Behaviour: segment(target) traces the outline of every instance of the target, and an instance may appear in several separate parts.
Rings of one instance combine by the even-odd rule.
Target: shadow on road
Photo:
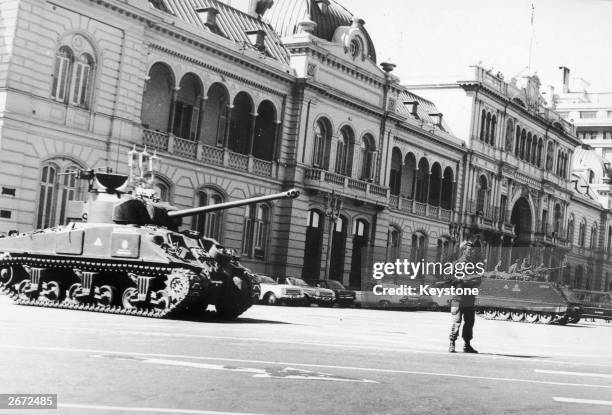
[[[494,353],[479,353],[479,355],[490,356],[509,357],[513,358],[534,359],[550,359],[550,357],[545,356],[525,355],[508,354]]]
[[[243,317],[239,317],[235,320],[226,320],[218,317],[216,313],[211,311],[206,311],[205,313],[193,314],[186,313],[175,316],[172,320],[208,323],[233,324],[270,324],[293,325],[300,325],[298,324],[281,321],[268,320]]]

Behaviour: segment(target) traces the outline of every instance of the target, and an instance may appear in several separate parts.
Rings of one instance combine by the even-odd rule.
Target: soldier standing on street
[[[463,294],[465,295],[455,295],[451,301],[451,308],[452,324],[450,336],[449,352],[455,353],[455,342],[458,336],[460,327],[463,319],[463,323],[462,337],[464,341],[464,346],[463,351],[466,353],[479,353],[470,345],[473,335],[473,328],[475,317],[475,295]],[[482,280],[480,275],[476,274],[474,275],[466,275],[462,278],[451,276],[450,281],[452,286],[456,288],[476,288],[481,284]],[[473,253],[473,246],[471,242],[467,241],[460,244],[461,255],[453,264],[463,263],[465,268],[465,264],[470,263],[474,264],[480,258],[475,258],[475,253]]]

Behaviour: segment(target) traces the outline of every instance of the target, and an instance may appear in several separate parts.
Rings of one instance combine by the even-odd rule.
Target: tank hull
[[[204,311],[208,305],[215,305],[222,317],[235,318],[249,308],[255,301],[257,294],[246,270],[233,261],[227,261],[223,264],[206,253],[198,240],[160,227],[86,223],[74,223],[67,226],[27,233],[0,239],[0,290],[6,294],[17,304],[104,312],[161,318],[174,316],[187,310]]]
[[[570,320],[580,316],[580,308],[569,301],[554,283],[546,282],[510,280],[487,278],[483,278],[476,301],[476,305],[480,313],[486,318],[522,322],[551,324],[552,323],[565,324]]]

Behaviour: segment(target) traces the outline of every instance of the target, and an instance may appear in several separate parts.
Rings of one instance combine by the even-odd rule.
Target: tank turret
[[[89,170],[76,173],[79,178],[89,181],[89,198],[84,210],[83,219],[91,223],[111,223],[127,225],[152,225],[164,227],[176,231],[182,223],[182,218],[231,208],[273,200],[287,198],[295,198],[299,196],[299,191],[294,189],[270,195],[255,197],[212,205],[180,210],[170,204],[159,201],[152,190],[137,186],[131,193],[118,190],[128,182],[129,176],[119,174]],[[94,178],[102,188],[95,188],[93,184]]]

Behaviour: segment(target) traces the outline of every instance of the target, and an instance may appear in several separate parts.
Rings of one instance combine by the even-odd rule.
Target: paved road
[[[564,327],[477,320],[475,346],[482,354],[446,353],[449,316],[445,313],[372,310],[254,306],[237,322],[159,320],[83,312],[16,306],[0,295],[0,393],[58,393],[60,408],[51,414],[269,414],[608,414],[612,413],[612,323],[587,323]],[[27,412],[10,410],[9,414]],[[45,411],[29,411],[39,415]]]

